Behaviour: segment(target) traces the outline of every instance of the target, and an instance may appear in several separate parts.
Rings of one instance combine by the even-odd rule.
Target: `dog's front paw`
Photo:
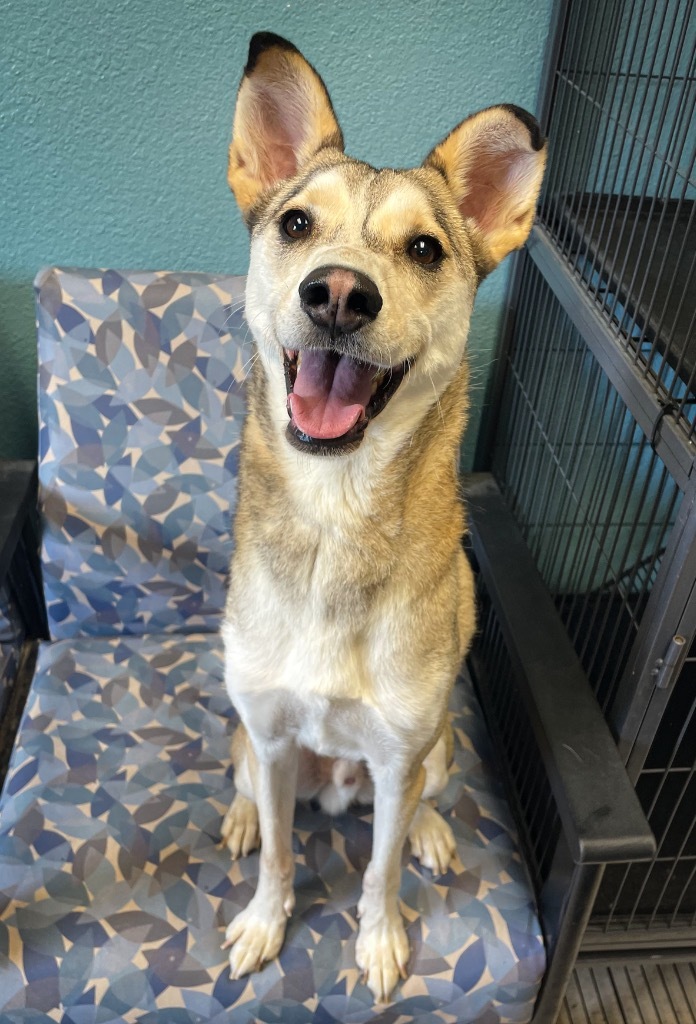
[[[236,916],[227,928],[223,949],[231,948],[229,957],[231,977],[237,979],[247,974],[260,970],[264,963],[273,959],[278,955],[284,940],[287,919],[292,910],[292,896],[286,902],[286,907],[274,912],[263,901],[253,897],[247,908]]]
[[[223,820],[221,831],[222,839],[228,847],[233,859],[237,860],[241,856],[246,856],[260,845],[260,838],[258,812],[256,805],[240,793],[237,793]]]
[[[445,874],[456,852],[456,844],[451,827],[434,808],[422,801],[418,806],[408,834],[412,853],[422,865],[430,869],[436,875]]]
[[[407,978],[407,965],[409,957],[409,946],[401,915],[397,912],[394,916],[385,918],[369,925],[363,918],[356,943],[356,963],[363,972],[365,980],[377,1003],[387,1002],[399,979]]]

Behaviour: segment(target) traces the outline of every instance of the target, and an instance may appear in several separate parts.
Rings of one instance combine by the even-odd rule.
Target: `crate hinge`
[[[670,640],[666,651],[663,657],[656,660],[652,673],[656,688],[663,689],[669,688],[673,681],[680,672],[683,662],[688,652],[688,646],[686,638],[679,634],[675,634]]]

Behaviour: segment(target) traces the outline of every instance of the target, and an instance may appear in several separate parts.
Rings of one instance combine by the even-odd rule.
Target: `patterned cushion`
[[[216,630],[231,552],[230,524],[235,502],[239,437],[243,412],[243,279],[190,273],[122,273],[114,271],[52,269],[42,272],[36,282],[39,347],[40,479],[44,524],[44,577],[51,636],[140,634],[167,631],[192,632]]]
[[[333,820],[305,805],[298,808],[295,824],[297,905],[280,958],[251,977],[232,982],[221,944],[225,926],[249,898],[257,878],[258,854],[234,863],[219,842],[221,818],[233,795],[228,743],[235,721],[222,681],[221,646],[215,635],[163,636],[87,638],[44,645],[12,760],[0,812],[0,1020],[5,1024],[106,1024],[113,1021],[146,1024],[245,1024],[249,1022],[444,1022],[491,1024],[529,1021],[544,966],[544,951],[530,891],[476,701],[466,678],[457,686],[452,704],[457,750],[449,784],[440,802],[457,835],[459,859],[445,877],[436,879],[405,856],[401,893],[412,951],[410,978],[400,985],[394,1005],[375,1008],[354,966],[356,906],[371,839],[369,808]]]

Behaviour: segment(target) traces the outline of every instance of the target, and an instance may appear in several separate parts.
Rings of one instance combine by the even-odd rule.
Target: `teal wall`
[[[401,166],[417,163],[459,120],[476,109],[501,101],[534,107],[552,0],[248,0],[243,4],[219,0],[52,0],[43,4],[3,0],[0,9],[0,456],[31,457],[35,451],[35,343],[31,281],[41,265],[50,264],[245,272],[248,239],[225,183],[225,167],[235,92],[253,31],[273,30],[295,42],[325,78],[345,134],[348,152],[376,164]],[[500,270],[481,288],[471,337],[475,405],[481,403],[497,330],[507,272]],[[468,437],[471,449],[478,419],[474,414]]]

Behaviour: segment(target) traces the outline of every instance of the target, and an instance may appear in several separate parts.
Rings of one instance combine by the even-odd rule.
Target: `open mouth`
[[[300,450],[320,454],[345,454],[358,447],[370,421],[383,410],[398,388],[408,367],[408,361],[396,367],[385,368],[357,360],[333,350],[283,350],[289,422],[287,430],[289,441]]]

